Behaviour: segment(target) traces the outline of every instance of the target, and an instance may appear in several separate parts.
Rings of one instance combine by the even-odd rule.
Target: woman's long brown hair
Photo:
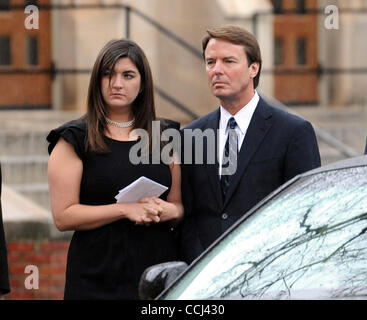
[[[104,141],[103,136],[107,126],[106,118],[107,114],[107,107],[104,101],[101,89],[101,80],[105,72],[114,70],[116,62],[121,58],[130,58],[137,68],[141,77],[141,89],[132,106],[132,112],[135,120],[134,127],[146,130],[149,135],[149,139],[151,142],[152,130],[152,121],[156,119],[152,73],[147,59],[142,49],[133,41],[122,39],[109,41],[101,50],[95,62],[91,75],[88,92],[87,107],[87,112],[85,116],[87,123],[87,134],[86,149],[94,152],[103,153],[110,152]]]

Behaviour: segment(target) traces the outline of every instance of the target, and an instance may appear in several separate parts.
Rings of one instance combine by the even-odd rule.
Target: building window
[[[10,0],[0,0],[0,11],[9,11],[10,9]]]
[[[305,14],[306,12],[306,1],[304,0],[296,0],[296,10],[297,14]]]
[[[10,41],[10,37],[8,36],[0,36],[0,65],[11,65],[11,58]]]
[[[298,38],[296,42],[296,61],[298,65],[306,65],[307,61],[306,57],[307,51],[307,42],[306,38]]]
[[[283,40],[282,38],[276,37],[274,41],[274,64],[277,65],[282,65],[283,63],[283,46],[284,48]]]
[[[271,1],[273,2],[273,10],[274,14],[282,14],[283,12],[283,7],[282,2],[284,1],[280,0],[275,0]]]
[[[39,61],[38,60],[38,38],[35,36],[27,36],[26,39],[26,47],[25,45],[26,51],[25,55],[26,59],[26,64],[29,65],[33,66],[34,65],[38,65]]]

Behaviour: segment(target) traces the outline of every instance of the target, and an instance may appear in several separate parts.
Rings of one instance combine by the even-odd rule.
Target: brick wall
[[[31,71],[31,74],[15,72],[11,74],[4,73],[0,74],[0,108],[5,107],[28,107],[32,106],[45,107],[49,107],[51,103],[52,79],[51,74],[37,73],[41,70],[50,69],[52,61],[51,52],[51,11],[47,10],[39,10],[39,29],[25,29],[25,19],[31,15],[25,14],[23,10],[11,10],[7,11],[1,11],[0,17],[1,35],[10,37],[10,45],[11,65],[1,67],[8,71],[17,70]],[[38,42],[38,65],[28,65],[26,62],[26,40],[28,36],[36,37]],[[10,5],[24,5],[25,1],[19,0],[11,0]],[[49,4],[51,0],[40,0],[37,4]]]
[[[280,55],[280,59],[279,64],[274,66],[276,72],[282,72],[288,69],[295,70],[296,73],[276,73],[274,77],[274,96],[283,103],[290,104],[297,104],[318,103],[319,99],[319,75],[313,71],[318,68],[318,15],[306,14],[299,14],[295,15],[281,14],[274,17],[274,36],[280,40],[281,45],[279,49]],[[301,65],[297,61],[297,39],[304,39],[305,43],[305,61]],[[296,1],[292,0],[282,0],[283,10],[296,10]],[[317,0],[309,0],[304,2],[307,10],[317,10]]]
[[[66,264],[67,251],[69,246],[69,241],[65,240],[42,240],[11,241],[7,243],[8,251],[8,258],[11,292],[3,298],[10,300],[15,299],[38,300],[62,299],[64,292]],[[38,267],[39,277],[38,289],[27,289],[25,285],[25,281],[27,277],[33,274],[33,272],[25,273],[25,268],[30,265]]]

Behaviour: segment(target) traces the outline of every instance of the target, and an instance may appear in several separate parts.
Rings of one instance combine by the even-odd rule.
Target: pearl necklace
[[[132,126],[135,120],[134,118],[133,120],[126,122],[120,122],[114,121],[106,117],[106,121],[110,124],[117,127],[124,128]]]

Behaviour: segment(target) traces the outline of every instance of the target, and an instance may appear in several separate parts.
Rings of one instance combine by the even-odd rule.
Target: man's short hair
[[[259,81],[262,63],[260,47],[256,39],[253,34],[242,28],[237,26],[224,26],[219,28],[207,29],[207,34],[202,41],[203,56],[205,60],[205,51],[208,43],[210,39],[215,38],[226,40],[234,44],[239,45],[243,45],[248,62],[249,67],[254,62],[259,62],[259,69],[257,74],[253,80],[254,82],[254,88],[257,88]]]

